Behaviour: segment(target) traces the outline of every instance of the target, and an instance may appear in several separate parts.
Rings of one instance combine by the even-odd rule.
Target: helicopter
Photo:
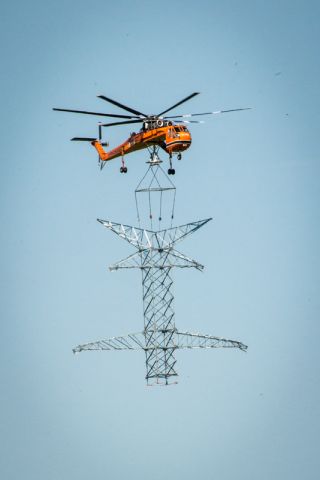
[[[196,123],[205,123],[201,120],[184,120],[187,118],[205,115],[213,115],[246,110],[251,108],[241,108],[200,113],[186,114],[167,116],[165,114],[199,94],[199,92],[194,92],[181,100],[175,104],[156,115],[151,115],[143,113],[139,111],[103,95],[98,95],[97,97],[130,113],[131,115],[112,114],[78,110],[57,108],[52,109],[58,111],[114,118],[120,120],[109,123],[98,123],[98,138],[84,137],[75,137],[70,140],[75,141],[83,141],[90,142],[97,151],[99,156],[99,162],[101,170],[107,162],[116,158],[121,157],[121,162],[120,173],[127,173],[128,170],[125,164],[124,156],[136,151],[147,148],[150,153],[150,165],[162,162],[157,155],[160,148],[166,152],[169,156],[170,167],[168,170],[168,175],[175,175],[175,170],[172,165],[172,159],[173,155],[177,155],[177,159],[181,160],[182,156],[182,152],[189,148],[192,142],[191,135],[185,124]],[[128,124],[142,124],[138,133],[132,132],[129,138],[120,145],[111,150],[107,151],[102,147],[109,146],[108,142],[102,142],[102,127],[110,127]]]

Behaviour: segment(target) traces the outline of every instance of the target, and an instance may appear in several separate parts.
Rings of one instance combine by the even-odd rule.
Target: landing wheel
[[[180,152],[177,156],[177,159],[180,160],[182,159],[182,156]]]

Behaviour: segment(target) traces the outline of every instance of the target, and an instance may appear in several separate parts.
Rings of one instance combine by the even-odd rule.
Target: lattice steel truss
[[[146,358],[146,377],[148,384],[169,384],[170,378],[177,376],[176,367],[175,350],[181,348],[238,348],[245,351],[248,347],[240,342],[212,336],[186,332],[180,332],[176,329],[173,302],[171,269],[175,267],[203,269],[203,265],[179,252],[175,248],[176,244],[206,224],[210,219],[206,219],[175,227],[156,231],[129,226],[105,220],[97,220],[103,225],[136,248],[135,253],[111,266],[110,270],[137,268],[142,271],[144,330],[140,333],[136,333],[121,337],[117,337],[77,346],[73,351],[77,353],[85,350],[144,350]]]

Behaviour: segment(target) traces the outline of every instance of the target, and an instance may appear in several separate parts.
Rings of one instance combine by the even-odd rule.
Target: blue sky
[[[1,124],[2,138],[1,213],[1,422],[0,477],[8,479],[85,479],[89,477],[192,479],[196,476],[225,479],[286,479],[315,478],[319,469],[319,254],[319,27],[319,2],[301,1],[174,1],[169,3],[57,1],[53,3],[13,1],[1,6]],[[95,97],[101,93],[145,112],[159,112],[195,90],[202,94],[175,111],[183,113],[251,106],[254,110],[207,119],[205,124],[191,126],[193,144],[176,167],[175,183],[177,188],[176,223],[182,223],[212,216],[214,220],[181,245],[181,251],[205,264],[205,271],[175,271],[176,327],[241,340],[250,347],[247,354],[235,350],[178,351],[179,385],[168,388],[145,388],[143,354],[128,352],[97,352],[72,356],[72,347],[84,342],[141,330],[143,325],[140,275],[136,272],[109,273],[107,266],[131,253],[132,249],[100,226],[96,217],[132,224],[136,222],[134,190],[146,168],[144,152],[127,157],[128,175],[120,175],[117,161],[98,171],[96,154],[89,145],[70,143],[72,136],[95,136],[96,118],[52,112],[52,106],[121,113]],[[125,126],[106,131],[111,147],[123,141],[131,129]]]

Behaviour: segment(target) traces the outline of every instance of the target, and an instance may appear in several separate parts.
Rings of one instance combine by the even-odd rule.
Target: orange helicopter
[[[177,103],[156,115],[148,115],[122,104],[103,95],[97,97],[131,113],[131,115],[112,114],[66,109],[54,108],[52,110],[67,112],[116,118],[124,120],[108,123],[98,123],[99,133],[98,138],[78,137],[71,138],[74,141],[89,141],[97,149],[101,169],[109,161],[118,157],[122,159],[121,173],[127,173],[127,168],[124,161],[124,156],[135,151],[147,148],[150,152],[150,163],[159,163],[158,151],[161,147],[169,156],[170,167],[168,171],[169,176],[175,174],[175,170],[172,167],[172,157],[175,153],[180,161],[182,157],[181,152],[189,148],[191,144],[191,134],[184,124],[193,123],[203,123],[203,121],[191,120],[183,120],[186,118],[197,116],[226,113],[247,110],[251,108],[242,108],[209,112],[168,116],[163,116],[168,112],[184,103],[200,93],[194,92]],[[133,124],[137,124],[142,122],[142,127],[138,133],[133,132],[127,140],[120,145],[110,151],[106,152],[103,147],[110,145],[102,140],[102,127],[109,127],[118,125]]]

